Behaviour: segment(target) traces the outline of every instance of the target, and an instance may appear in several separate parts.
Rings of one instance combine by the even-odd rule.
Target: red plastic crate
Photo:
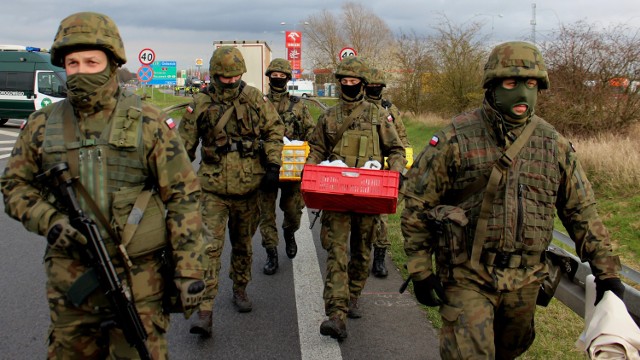
[[[301,190],[306,206],[310,208],[342,212],[351,212],[367,214],[386,214],[395,213],[398,195],[399,173],[395,171],[311,165],[307,164],[304,168],[301,186]]]

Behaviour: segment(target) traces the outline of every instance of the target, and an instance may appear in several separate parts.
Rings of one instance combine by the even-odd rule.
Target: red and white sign
[[[286,36],[285,41],[287,49],[288,48],[297,48],[301,47],[301,41],[302,35],[300,31],[286,31]]]
[[[153,63],[156,59],[156,57],[155,53],[152,49],[148,48],[144,48],[139,54],[139,62],[145,65],[149,65]]]
[[[344,47],[346,48],[341,49],[339,53],[339,59],[341,60],[349,56],[357,56],[357,53],[355,49],[348,47]]]

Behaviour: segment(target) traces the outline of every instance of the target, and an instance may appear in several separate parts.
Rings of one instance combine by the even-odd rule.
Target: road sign
[[[153,79],[153,72],[152,68],[148,65],[143,65],[138,69],[137,73],[137,77],[139,81],[146,83]]]
[[[339,59],[341,60],[349,56],[357,56],[357,53],[355,49],[348,47],[344,47],[346,48],[341,49],[339,53]]]
[[[153,79],[146,84],[150,85],[175,85],[177,76],[176,61],[156,61],[150,65],[153,72]]]
[[[156,59],[155,53],[152,49],[148,48],[144,48],[139,54],[139,62],[145,65],[149,65],[153,63]]]

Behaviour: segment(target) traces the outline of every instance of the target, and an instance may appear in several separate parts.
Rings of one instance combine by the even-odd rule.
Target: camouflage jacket
[[[486,104],[483,108],[454,117],[451,124],[435,134],[418,156],[407,176],[405,192],[405,208],[401,217],[401,228],[405,241],[405,251],[408,257],[408,269],[414,279],[421,280],[433,273],[432,254],[436,254],[439,274],[443,282],[464,279],[501,290],[513,290],[539,280],[546,275],[546,269],[538,257],[552,240],[554,209],[575,243],[578,256],[584,261],[589,261],[597,278],[616,277],[620,267],[619,258],[613,255],[609,236],[597,212],[592,188],[569,141],[542,119],[527,143],[516,158],[498,186],[488,225],[487,237],[483,240],[483,269],[472,268],[466,255],[470,253],[484,193],[484,189],[455,202],[450,194],[457,190],[461,191],[476,178],[490,173],[494,163],[523,130],[524,126],[512,130],[503,135],[496,125],[501,121],[495,111]],[[456,264],[451,264],[451,254],[439,254],[448,244],[437,236],[435,229],[429,227],[427,219],[438,205],[450,205],[462,208],[469,222],[461,233],[466,239],[461,246],[466,253],[462,261]],[[527,266],[515,266],[499,267],[486,265],[485,253],[517,255],[518,259],[531,255],[531,263]]]
[[[348,103],[341,100],[338,104],[328,109],[321,115],[315,128],[309,140],[310,151],[306,164],[317,164],[325,160],[345,159],[340,155],[340,150],[336,145],[342,140],[336,138],[338,132],[344,122],[352,113],[359,112],[359,116],[347,130],[344,135],[351,130],[362,131],[369,131],[377,127],[378,139],[372,140],[379,142],[373,147],[380,147],[383,156],[388,157],[389,168],[395,171],[402,172],[406,163],[404,147],[393,124],[382,111],[378,111],[376,106],[364,100]],[[369,159],[363,159],[362,165]]]
[[[199,206],[200,186],[187,155],[171,120],[156,107],[142,102],[142,108],[135,111],[141,111],[143,153],[147,155],[142,160],[144,171],[155,186],[167,210],[165,222],[170,243],[173,249],[177,277],[203,278],[202,255],[202,223]],[[64,210],[46,194],[52,193],[45,183],[37,182],[35,177],[43,171],[43,145],[48,118],[56,106],[66,105],[65,100],[34,112],[29,118],[18,138],[3,175],[2,186],[6,214],[22,222],[29,231],[45,236],[52,222],[64,215]],[[80,133],[88,140],[100,138],[101,132],[110,121],[116,104],[122,93],[118,90],[112,89],[111,95],[104,97],[99,107],[100,111],[93,113],[76,114]],[[148,179],[140,179],[143,184]],[[80,252],[70,252],[79,256]],[[103,196],[110,197],[111,193]]]
[[[281,154],[283,146],[284,125],[272,103],[256,88],[242,84],[238,96],[231,101],[221,101],[213,90],[208,94],[197,94],[180,121],[179,130],[181,138],[191,160],[195,160],[195,151],[202,142],[201,150],[202,162],[198,172],[203,190],[222,195],[245,195],[257,190],[264,175],[266,164],[282,165]],[[224,127],[225,139],[221,142],[213,138],[213,131],[220,120],[224,117],[227,110],[232,111],[230,118]]]
[[[405,126],[401,118],[401,114],[399,108],[390,101],[386,99],[379,99],[367,98],[367,102],[368,101],[382,108],[386,111],[387,115],[387,119],[391,118],[394,123],[397,132],[401,140],[404,147],[409,147],[411,146],[408,138]]]
[[[284,123],[285,129],[284,136],[291,140],[296,140],[307,141],[315,126],[315,123],[310,113],[308,108],[299,97],[291,95],[288,92],[280,93],[269,91],[268,98],[273,104]]]

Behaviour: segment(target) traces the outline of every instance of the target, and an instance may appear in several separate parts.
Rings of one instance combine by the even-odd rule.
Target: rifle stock
[[[85,215],[80,206],[73,187],[73,182],[66,163],[58,163],[37,177],[49,178],[58,189],[62,200],[67,206],[69,212],[70,224],[87,239],[87,244],[83,247],[88,258],[88,263],[96,273],[102,290],[114,311],[117,324],[121,329],[127,342],[138,351],[141,359],[152,359],[146,345],[147,334],[145,330],[132,298],[130,290],[125,286],[119,278],[96,223]]]

